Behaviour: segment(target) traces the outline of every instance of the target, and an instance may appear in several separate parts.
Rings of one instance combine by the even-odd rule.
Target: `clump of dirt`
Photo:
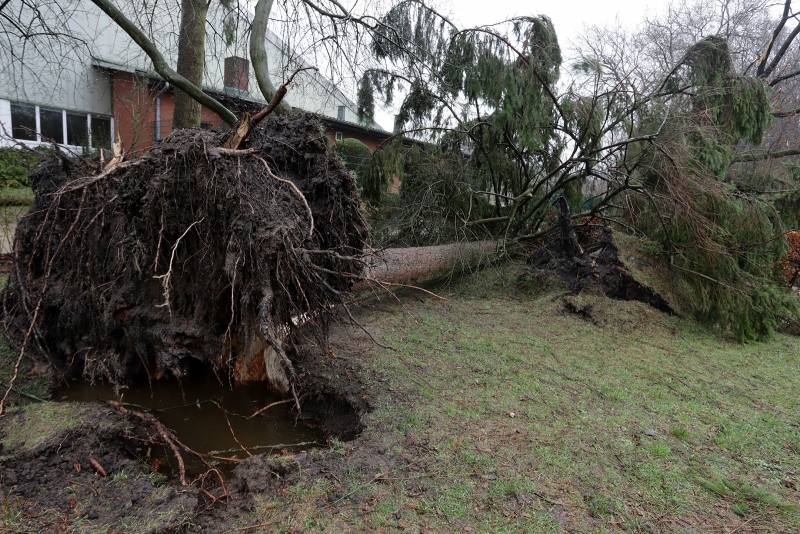
[[[200,491],[194,487],[174,487],[165,483],[166,479],[145,462],[151,438],[147,431],[117,411],[103,405],[43,403],[12,410],[5,417],[0,434],[0,488],[10,513],[18,508],[21,531],[58,532],[69,529],[100,531],[119,527],[131,532],[154,532],[177,531],[198,507]]]
[[[608,298],[641,301],[665,313],[674,314],[673,310],[667,301],[650,288],[637,281],[632,274],[619,259],[618,250],[614,243],[612,233],[607,227],[599,231],[577,233],[576,237],[580,238],[580,246],[576,253],[573,245],[565,249],[563,240],[555,240],[546,246],[535,251],[528,257],[527,276],[543,279],[554,277],[560,280],[570,292],[577,295],[588,290],[600,289]],[[591,318],[591,309],[577,309],[573,303],[566,303],[565,310],[587,318]]]
[[[14,243],[14,263],[3,296],[5,330],[10,343],[57,370],[57,377],[81,373],[88,378],[122,383],[133,378],[157,379],[168,374],[183,379],[200,361],[226,381],[268,381],[272,388],[286,394],[294,385],[294,369],[285,352],[293,343],[296,327],[304,322],[316,324],[324,335],[327,313],[344,298],[362,267],[360,255],[369,234],[352,176],[328,146],[315,116],[304,114],[267,120],[263,129],[252,130],[240,151],[224,149],[225,134],[196,130],[177,131],[142,156],[103,171],[97,162],[55,156],[41,163],[29,176],[37,199],[18,227]]]

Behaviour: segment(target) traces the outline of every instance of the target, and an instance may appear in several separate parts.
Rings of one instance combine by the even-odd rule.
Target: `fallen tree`
[[[14,266],[3,294],[4,322],[7,338],[14,347],[56,370],[58,377],[81,373],[87,378],[121,383],[136,376],[152,380],[171,375],[181,380],[199,363],[229,382],[267,381],[271,388],[287,394],[296,387],[293,365],[285,354],[299,323],[308,322],[324,327],[328,310],[345,298],[355,278],[363,271],[360,256],[369,234],[352,177],[326,145],[316,118],[306,114],[270,119],[264,129],[251,129],[240,150],[227,148],[224,134],[197,130],[177,131],[144,156],[103,170],[95,163],[58,156],[37,167],[30,178],[37,197],[29,213],[20,221],[14,243]]]
[[[366,270],[363,277],[353,288],[353,292],[360,292],[380,286],[389,286],[415,284],[421,284],[487,265],[498,258],[498,248],[501,242],[488,240],[422,247],[392,248],[379,251],[365,258]]]

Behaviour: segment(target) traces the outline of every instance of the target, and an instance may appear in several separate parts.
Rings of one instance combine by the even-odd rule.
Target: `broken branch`
[[[297,69],[290,77],[288,81],[280,86],[273,97],[268,106],[253,116],[252,121],[253,126],[257,125],[276,108],[280,105],[283,99],[290,88],[295,75],[302,71],[309,70],[313,70],[318,71],[318,68],[314,66],[308,66]]]

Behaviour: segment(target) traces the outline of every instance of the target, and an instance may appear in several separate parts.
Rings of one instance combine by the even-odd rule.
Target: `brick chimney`
[[[224,85],[226,90],[233,89],[237,92],[247,94],[249,83],[249,60],[239,57],[234,56],[225,58],[224,63]]]

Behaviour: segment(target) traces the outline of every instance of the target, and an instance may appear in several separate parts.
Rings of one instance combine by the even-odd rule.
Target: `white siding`
[[[0,99],[0,125],[3,125],[0,129],[0,146],[9,146],[13,144],[7,137],[5,134],[6,131],[10,136],[12,131],[10,103],[9,101]]]
[[[69,14],[64,22],[64,31],[77,36],[85,43],[66,46],[56,46],[42,54],[28,54],[25,63],[3,60],[4,65],[0,72],[0,99],[43,105],[54,108],[108,115],[113,111],[111,78],[107,72],[92,67],[92,57],[124,66],[126,70],[139,70],[154,73],[151,61],[126,34],[88,0],[64,0],[59,7]],[[355,122],[356,115],[353,103],[318,74],[303,72],[296,77],[294,86],[285,99],[292,106],[336,118],[339,106],[347,106],[346,120]],[[148,28],[149,37],[158,45],[168,63],[175,66],[177,58],[177,28],[181,0],[166,0],[154,3],[159,11],[151,18],[132,11],[133,2],[117,2],[118,6],[142,28]],[[204,87],[223,90],[224,58],[234,55],[248,58],[248,45],[243,38],[229,46],[224,43],[219,33],[209,32],[207,36]],[[273,82],[277,88],[298,67],[307,65],[302,58],[291,58],[276,35],[270,34],[266,44]],[[225,14],[220,2],[213,2],[208,15],[209,21],[218,27]],[[252,98],[263,100],[251,68],[249,91]],[[0,42],[0,48],[7,46],[22,50],[20,43]],[[19,9],[19,0],[12,0],[6,10]],[[44,16],[57,20],[58,14],[45,12]],[[240,29],[246,25],[240,22]]]

